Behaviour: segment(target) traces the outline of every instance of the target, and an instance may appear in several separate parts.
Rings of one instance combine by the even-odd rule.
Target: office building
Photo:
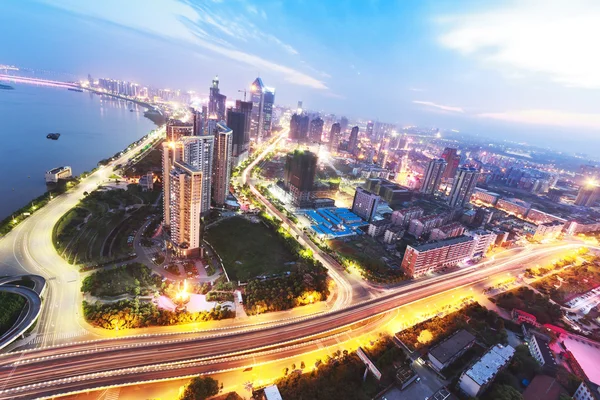
[[[475,189],[479,173],[475,168],[463,167],[458,169],[453,183],[448,202],[451,207],[463,207],[469,204],[472,195]]]
[[[181,138],[185,136],[194,136],[194,124],[180,121],[175,119],[168,119],[166,126],[166,142],[176,142]]]
[[[223,206],[229,194],[229,186],[231,174],[232,135],[232,130],[222,121],[216,124],[215,136],[214,153],[212,177],[212,199],[216,205]]]
[[[358,140],[359,128],[358,126],[354,126],[351,131],[351,133],[349,139],[348,148],[348,152],[352,154],[355,154],[358,149]]]
[[[231,157],[232,167],[235,167],[241,163],[247,156],[245,129],[246,116],[244,113],[235,111],[229,109],[227,113],[227,125],[232,131],[232,153]]]
[[[324,121],[322,118],[318,117],[310,121],[309,128],[309,140],[313,142],[321,143],[322,141],[323,129],[324,125]]]
[[[263,83],[261,78],[259,77],[252,83],[250,93],[251,93],[252,111],[250,135],[259,143],[271,136],[273,107],[275,95],[275,89],[266,87]]]
[[[469,259],[475,242],[473,238],[468,236],[460,236],[458,237],[424,244],[415,246],[408,245],[402,261],[402,268],[406,275],[412,278],[417,277],[429,272],[434,272],[442,268],[455,265]]]
[[[238,112],[243,113],[245,117],[244,128],[244,151],[249,150],[250,136],[251,127],[252,123],[252,111],[253,103],[250,101],[246,101],[236,100],[236,104],[235,111]]]
[[[309,122],[309,116],[304,114],[295,114],[291,116],[290,124],[289,139],[293,141],[301,142],[305,142],[308,138]]]
[[[202,187],[202,174],[199,170],[188,164],[179,161],[175,161],[173,167],[169,172],[170,178],[169,193],[170,225],[170,237],[173,248],[178,256],[195,256],[199,254],[200,243]]]
[[[169,227],[171,219],[170,214],[171,210],[170,203],[170,173],[176,161],[181,161],[183,157],[183,143],[179,141],[166,141],[162,143],[162,164],[163,186],[163,224]]]
[[[219,85],[219,81],[218,77],[215,77],[212,82],[209,93],[209,97],[208,110],[209,118],[215,118],[219,121],[224,120],[226,111],[226,96],[220,93]]]
[[[339,146],[339,142],[341,134],[341,128],[339,123],[334,123],[331,127],[329,135],[329,151],[333,153],[337,151]]]
[[[447,164],[445,171],[442,178],[446,181],[455,178],[456,173],[458,169],[460,162],[460,157],[457,153],[457,148],[452,148],[446,147],[443,152],[441,158],[445,160]]]
[[[212,184],[212,173],[214,153],[214,136],[203,135],[201,136],[183,137],[175,146],[180,147],[182,151],[174,152],[175,156],[180,157],[170,162],[181,159],[186,163],[201,171],[202,175],[202,202],[201,211],[202,215],[206,215],[210,211]]]
[[[206,117],[203,112],[196,110],[192,109],[191,112],[192,112],[193,126],[192,135],[197,136],[203,135],[204,131],[204,128]]]
[[[459,382],[459,387],[462,392],[471,397],[477,397],[487,389],[494,379],[509,363],[515,353],[515,349],[510,346],[504,346],[497,344],[489,350],[474,364],[467,370],[462,373]]]
[[[317,155],[309,151],[297,150],[287,155],[284,171],[284,185],[286,190],[290,193],[293,204],[299,207],[306,207],[311,205],[311,193],[313,189],[314,179],[316,174],[317,162]]]
[[[437,371],[440,372],[451,364],[469,349],[472,347],[476,339],[472,334],[465,330],[461,329],[429,350],[428,357],[432,367]]]
[[[420,191],[422,193],[431,195],[436,193],[439,187],[443,175],[447,165],[446,161],[443,159],[432,159],[428,164],[424,177]]]
[[[368,190],[378,195],[392,207],[392,208],[398,206],[404,202],[412,201],[412,192],[410,189],[393,182],[386,179],[372,178],[367,180],[365,187]]]
[[[393,211],[391,218],[392,224],[405,228],[409,226],[411,220],[419,218],[423,216],[424,212],[423,208],[417,207],[412,207],[403,209]]]
[[[580,187],[579,191],[574,204],[579,206],[590,207],[594,205],[600,198],[600,185],[592,184],[587,184]]]
[[[370,222],[376,214],[378,206],[379,206],[380,198],[379,196],[368,191],[360,187],[358,187],[355,192],[355,194],[352,206],[352,212],[367,221]]]
[[[341,132],[345,132],[347,130],[349,122],[347,118],[343,116],[342,116],[339,122],[340,124]]]
[[[369,121],[366,126],[366,134],[370,139],[373,135],[374,131],[374,123],[371,121]]]

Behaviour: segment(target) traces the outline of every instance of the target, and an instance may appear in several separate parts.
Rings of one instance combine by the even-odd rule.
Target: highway
[[[0,393],[0,399],[17,398],[27,398],[32,395],[28,390],[35,390],[38,397],[42,386],[46,388],[46,395],[71,390],[76,387],[82,390],[101,386],[108,376],[119,376],[120,381],[136,382],[145,380],[157,373],[150,365],[168,363],[176,363],[181,367],[191,360],[214,359],[237,356],[300,344],[321,337],[348,330],[350,326],[378,315],[382,315],[401,306],[462,286],[482,282],[494,275],[515,271],[521,271],[524,263],[531,262],[554,253],[576,248],[581,246],[573,243],[530,251],[501,263],[490,262],[466,268],[440,276],[416,282],[379,297],[307,318],[264,327],[211,335],[187,334],[167,338],[157,335],[114,339],[110,341],[78,343],[52,348],[11,353],[0,357],[0,380],[5,387]],[[161,374],[166,377],[184,376],[175,365],[163,365]],[[299,355],[303,351],[301,346],[296,348]],[[122,369],[135,368],[124,374]],[[43,384],[52,380],[52,385]]]

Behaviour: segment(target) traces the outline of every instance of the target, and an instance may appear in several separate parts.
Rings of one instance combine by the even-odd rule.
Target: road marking
[[[107,391],[104,397],[105,400],[117,400],[119,399],[120,391],[120,387],[115,387],[117,388],[112,388],[108,390]]]

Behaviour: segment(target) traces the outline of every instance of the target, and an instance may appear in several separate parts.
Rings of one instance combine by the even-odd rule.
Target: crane
[[[246,91],[245,89],[243,90],[238,90],[238,92],[243,92],[244,94],[244,103],[246,100]]]

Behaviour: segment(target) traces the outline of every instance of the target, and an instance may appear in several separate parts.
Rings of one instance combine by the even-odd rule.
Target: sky
[[[443,1],[423,0],[151,0],[3,0],[0,16],[0,64],[13,64],[26,67],[69,72],[79,75],[129,80],[152,86],[195,90],[206,95],[213,76],[218,74],[222,91],[230,100],[243,97],[238,91],[247,87],[259,75],[267,86],[276,87],[276,103],[290,106],[302,99],[305,108],[358,118],[456,130],[484,137],[530,143],[569,152],[582,152],[599,159],[600,153],[600,53],[597,49],[597,39],[600,35],[600,2],[593,0]]]

